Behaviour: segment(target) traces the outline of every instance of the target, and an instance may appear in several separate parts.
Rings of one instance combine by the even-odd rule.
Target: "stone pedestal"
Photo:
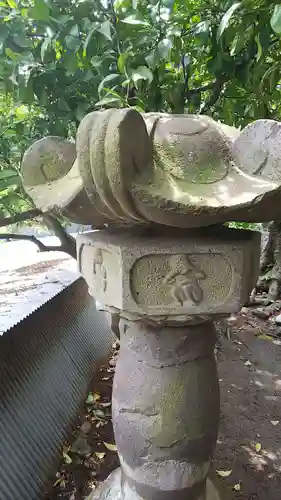
[[[205,484],[216,442],[219,417],[219,391],[216,366],[214,355],[215,332],[211,321],[198,325],[182,327],[169,327],[156,329],[132,322],[121,321],[121,347],[114,380],[112,405],[114,432],[124,479],[127,484],[125,499],[141,498],[149,500],[192,500],[204,498]]]
[[[217,437],[219,417],[219,389],[214,354],[215,334],[213,319],[238,311],[245,302],[254,285],[258,273],[259,255],[259,236],[252,232],[226,230],[218,230],[213,237],[205,231],[182,238],[175,234],[165,237],[150,237],[140,230],[135,236],[124,230],[122,234],[107,231],[85,234],[78,237],[78,255],[79,267],[89,286],[89,291],[109,313],[120,319],[119,325],[121,345],[114,381],[112,406],[114,431],[121,467],[110,476],[101,487],[90,496],[92,500],[225,500],[208,477]]]

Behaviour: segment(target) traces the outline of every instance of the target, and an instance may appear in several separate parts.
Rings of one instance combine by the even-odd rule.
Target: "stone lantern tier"
[[[79,268],[89,287],[89,293],[93,295],[105,311],[119,318],[121,345],[113,386],[112,411],[114,429],[121,469],[114,472],[102,486],[89,497],[93,500],[217,500],[221,498],[215,485],[208,476],[217,437],[219,417],[219,390],[214,350],[215,340],[214,319],[240,310],[253,288],[258,271],[259,234],[249,231],[237,231],[224,228],[182,237],[176,231],[164,237],[150,236],[147,229],[123,232],[103,230],[78,236],[77,245]]]
[[[134,232],[123,229],[122,234],[117,230],[105,230],[77,235],[78,266],[89,287],[89,292],[102,306],[104,310],[129,320],[146,322],[153,326],[197,323],[239,311],[248,298],[255,284],[255,280],[258,274],[260,234],[252,231],[242,231],[226,228],[196,231],[184,237],[179,237],[179,232],[170,231],[170,236],[152,236],[150,231],[144,228]]]
[[[281,164],[281,152],[280,147],[281,123],[275,122],[269,126],[266,119],[257,126],[252,125],[254,140],[250,141],[252,128],[240,131],[223,125],[206,116],[154,114],[141,114],[132,109],[112,109],[105,111],[96,111],[87,115],[82,121],[77,132],[76,144],[57,137],[46,137],[32,144],[23,157],[22,174],[25,189],[38,208],[45,212],[50,211],[67,216],[72,221],[101,228],[107,225],[148,225],[155,224],[183,228],[201,227],[230,221],[265,222],[281,217],[280,193],[281,189],[280,182],[259,177],[265,172],[270,172],[275,164]],[[257,169],[252,169],[256,159]]]

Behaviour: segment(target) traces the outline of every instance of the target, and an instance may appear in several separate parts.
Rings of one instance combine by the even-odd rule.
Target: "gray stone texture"
[[[77,240],[79,270],[85,278],[89,287],[89,291],[99,303],[101,308],[129,319],[153,319],[157,323],[186,323],[192,320],[238,312],[245,303],[255,285],[259,270],[259,258],[260,234],[250,231],[240,231],[223,228],[219,230],[190,232],[184,237],[173,233],[168,236],[152,236],[145,231],[134,234],[130,231],[110,231],[106,230],[78,235]]]
[[[212,322],[188,327],[162,328],[156,329],[123,320],[120,325],[121,335],[121,346],[114,379],[112,404],[114,432],[123,473],[123,484],[118,472],[90,498],[130,500],[136,499],[153,500],[205,500],[206,479],[210,469],[211,461],[216,442],[219,417],[219,391],[216,367],[214,356],[215,332]]]
[[[211,117],[194,115],[173,115],[157,113],[141,114],[132,109],[112,109],[104,111],[95,111],[85,117],[78,128],[75,159],[75,145],[58,138],[48,137],[34,143],[24,156],[22,164],[23,185],[38,208],[65,214],[73,221],[101,227],[105,225],[160,224],[167,226],[186,228],[206,226],[236,220],[258,222],[264,222],[279,218],[281,214],[280,199],[281,188],[279,178],[275,174],[271,181],[263,165],[278,167],[279,158],[278,139],[280,131],[280,123],[267,120],[254,122],[251,129],[240,132],[215,121]],[[256,171],[250,166],[257,162]]]
[[[98,490],[94,491],[88,498],[87,500],[146,500],[138,495],[135,490],[131,489],[122,476],[122,472],[121,469],[118,469],[112,473]],[[206,489],[204,493],[200,496],[195,499],[197,500],[228,500],[225,495],[220,495],[219,488],[215,481],[208,478],[206,484]],[[161,496],[159,500],[165,500],[165,496]],[[180,500],[182,498],[176,497]],[[185,497],[184,500],[188,500]]]

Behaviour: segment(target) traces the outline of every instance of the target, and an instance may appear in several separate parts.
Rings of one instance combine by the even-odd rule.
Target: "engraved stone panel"
[[[107,249],[91,245],[83,244],[79,247],[78,256],[78,262],[79,270],[89,286],[89,293],[98,300],[101,304],[114,305],[121,308],[123,302],[118,301],[119,294],[116,295],[114,284],[115,283],[119,285],[121,282],[121,262],[117,248],[113,253]]]
[[[142,235],[133,236],[125,230],[120,234],[104,230],[77,236],[79,269],[89,285],[89,293],[94,296],[105,309],[115,313],[121,311],[135,317],[157,317],[161,319],[183,316],[198,316],[221,315],[239,311],[244,304],[255,285],[259,270],[259,262],[257,257],[259,253],[260,235],[251,231],[238,231],[225,228],[214,237],[202,232],[202,236],[180,238],[168,237],[148,238]]]
[[[160,307],[166,306],[171,308],[180,306],[185,307],[197,306],[205,300],[211,305],[216,306],[223,304],[226,300],[228,295],[232,291],[233,273],[231,263],[227,257],[219,253],[211,254],[201,254],[180,254],[148,255],[136,261],[131,272],[131,287],[132,295],[137,304],[143,307],[151,306]],[[218,266],[224,272],[217,273]]]

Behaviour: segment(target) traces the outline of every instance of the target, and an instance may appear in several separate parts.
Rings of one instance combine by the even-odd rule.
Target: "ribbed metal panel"
[[[56,471],[61,446],[76,418],[98,364],[109,352],[113,338],[102,314],[96,310],[94,301],[89,295],[84,280],[80,278],[44,305],[4,334],[0,339],[0,500],[37,500],[43,497],[51,477]]]

